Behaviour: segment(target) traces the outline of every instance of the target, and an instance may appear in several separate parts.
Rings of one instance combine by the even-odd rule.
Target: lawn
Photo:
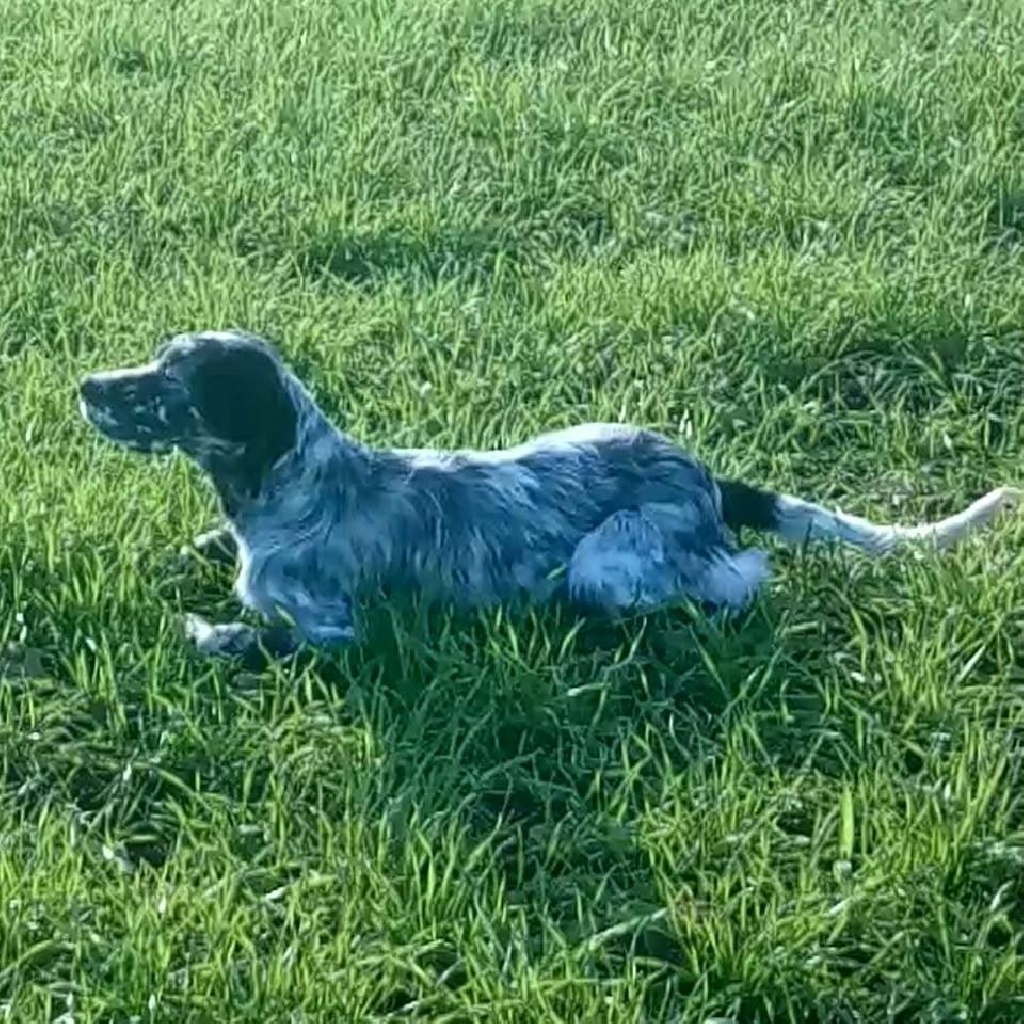
[[[605,631],[551,614],[459,624],[380,607],[365,646],[320,669],[243,674],[190,659],[178,624],[184,610],[226,617],[233,609],[224,572],[171,565],[180,544],[215,521],[213,497],[183,460],[144,461],[106,445],[79,420],[73,389],[83,371],[141,360],[171,331],[238,324],[273,337],[333,417],[363,440],[392,445],[497,446],[582,420],[629,420],[662,429],[726,472],[887,520],[949,513],[994,485],[1024,481],[1024,11],[1020,2],[581,0],[252,0],[247,5],[200,0],[6,0],[0,25],[0,806],[0,1018],[17,1022],[538,1022],[1010,1021],[1024,1019],[1024,676],[1014,657],[1024,642],[1023,526],[1016,516],[950,554],[873,562],[845,552],[773,550],[775,580],[746,621],[723,629],[680,611]]]

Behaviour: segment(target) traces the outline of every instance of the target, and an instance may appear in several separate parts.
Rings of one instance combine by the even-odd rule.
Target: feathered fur
[[[742,526],[772,532],[791,542],[838,540],[877,555],[921,540],[942,547],[959,540],[1020,499],[1020,492],[1001,487],[945,521],[911,527],[882,525],[736,481],[718,480],[703,464],[658,433],[630,425],[592,424],[545,434],[506,450],[452,452],[371,448],[337,429],[266,341],[238,331],[177,335],[145,366],[89,376],[81,386],[84,417],[109,438],[136,451],[182,450],[206,472],[221,500],[227,527],[202,537],[201,546],[238,559],[237,596],[268,621],[264,630],[237,622],[214,626],[193,615],[188,628],[193,640],[205,653],[249,657],[257,647],[281,657],[304,643],[327,649],[358,639],[358,606],[382,592],[413,593],[463,609],[562,598],[586,610],[615,614],[647,611],[687,599],[730,611],[748,606],[769,573],[765,552],[738,548],[734,535]]]

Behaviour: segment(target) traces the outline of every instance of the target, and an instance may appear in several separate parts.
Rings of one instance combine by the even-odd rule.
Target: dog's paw
[[[250,654],[258,645],[257,631],[252,627],[242,623],[212,624],[197,614],[189,613],[184,616],[183,625],[186,638],[194,649],[205,657],[228,658],[243,658]]]
[[[237,543],[228,528],[218,527],[205,532],[194,538],[190,544],[183,548],[183,552],[189,552],[215,564],[232,565],[237,557]]]

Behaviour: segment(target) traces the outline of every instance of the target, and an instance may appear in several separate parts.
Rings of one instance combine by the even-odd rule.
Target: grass
[[[450,628],[380,611],[371,642],[322,674],[242,676],[188,659],[177,626],[181,611],[227,612],[224,576],[168,574],[168,557],[215,516],[211,495],[180,460],[146,463],[106,446],[78,420],[72,389],[82,371],[143,358],[171,330],[239,324],[275,337],[330,411],[359,437],[388,444],[497,445],[584,419],[628,419],[666,430],[720,469],[886,519],[946,513],[1000,482],[1021,482],[1024,424],[1024,6],[1014,2],[571,0],[256,0],[246,5],[197,0],[7,0],[0,36],[0,640],[0,1003],[9,1021],[446,1021],[450,1022],[1007,1021],[1024,1017],[1024,710],[1022,528],[1015,518],[952,554],[879,564],[829,551],[775,554],[776,580],[746,624],[721,632],[680,612],[599,637],[551,617]]]

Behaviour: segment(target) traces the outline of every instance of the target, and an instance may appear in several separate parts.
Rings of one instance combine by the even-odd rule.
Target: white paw
[[[184,616],[183,626],[186,638],[203,655],[215,657],[231,657],[243,654],[253,646],[255,635],[253,628],[241,623],[234,623],[214,625],[195,613],[189,613]]]
[[[201,644],[209,637],[212,632],[213,628],[209,622],[197,614],[191,613],[186,613],[183,618],[183,624],[186,638],[198,646]]]
[[[181,546],[178,553],[178,560],[183,563],[202,561],[214,564],[231,565],[235,562],[237,553],[233,541],[230,536],[220,529],[213,529],[194,538],[191,542]]]

